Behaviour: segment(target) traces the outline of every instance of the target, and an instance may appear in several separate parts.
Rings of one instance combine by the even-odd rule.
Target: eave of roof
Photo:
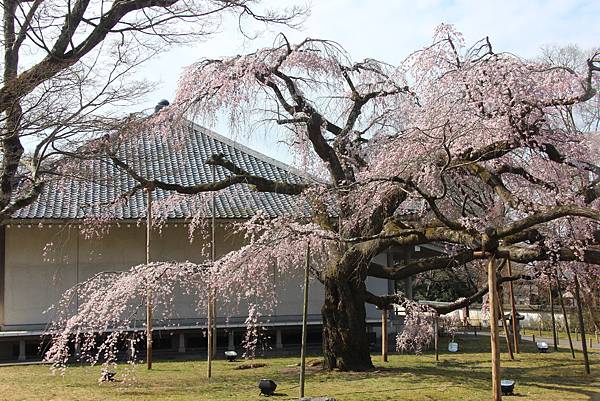
[[[204,161],[214,153],[223,153],[226,158],[250,173],[270,179],[291,182],[305,182],[312,179],[299,170],[260,153],[212,131],[190,122],[186,127],[179,128],[170,135],[166,136],[161,134],[143,135],[124,143],[118,151],[119,156],[145,177],[185,185],[194,185],[223,179],[232,173],[218,165],[214,170],[216,177],[212,177],[212,169]],[[108,160],[95,160],[80,168],[85,171],[86,179],[69,178],[49,183],[36,202],[16,212],[13,216],[12,222],[25,221],[29,222],[74,221],[90,218],[105,218],[110,208],[114,220],[136,220],[146,216],[146,195],[139,191],[125,202],[114,203],[121,194],[137,184],[134,180]],[[215,197],[215,218],[226,220],[248,219],[260,210],[274,217],[298,212],[298,197],[290,195],[257,192],[242,184],[237,184],[218,192]],[[184,220],[206,212],[192,196],[182,197],[164,212],[167,219]],[[173,199],[173,194],[158,189],[152,192],[155,204],[168,203],[168,199]],[[177,145],[172,138],[184,134],[186,139]]]

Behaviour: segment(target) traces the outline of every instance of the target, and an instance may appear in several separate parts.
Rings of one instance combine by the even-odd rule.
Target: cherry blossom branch
[[[453,268],[480,258],[472,251],[466,251],[452,256],[437,256],[419,259],[411,262],[392,266],[383,266],[373,262],[369,266],[368,272],[370,276],[394,280],[402,280],[427,271]]]
[[[437,305],[431,304],[430,307],[436,310],[440,314],[446,314],[465,307],[479,301],[483,296],[489,292],[489,287],[486,285],[475,293],[468,297],[460,299],[447,305]],[[500,288],[503,283],[521,280],[533,280],[534,276],[523,274],[516,274],[518,275],[499,277],[497,279],[497,288]]]
[[[592,208],[587,208],[574,205],[562,205],[564,206],[545,207],[524,218],[518,220],[497,229],[495,234],[496,238],[502,238],[507,236],[516,234],[526,229],[564,217],[573,216],[585,217],[596,221],[600,221],[600,211]]]
[[[556,99],[543,103],[546,107],[553,106],[568,106],[585,102],[593,98],[597,92],[592,83],[593,73],[600,71],[600,66],[596,65],[596,63],[600,63],[600,58],[599,60],[600,53],[596,53],[587,60],[587,72],[583,87],[583,92],[576,96],[565,98]],[[568,70],[567,68],[563,67],[563,69]],[[569,71],[574,74],[574,71]]]
[[[259,192],[268,192],[293,195],[299,195],[310,186],[309,184],[293,183],[269,180],[259,176],[249,174],[226,159],[221,155],[214,155],[206,161],[207,164],[218,165],[223,167],[235,173],[220,181],[193,185],[188,186],[184,185],[169,183],[155,179],[146,179],[136,172],[130,165],[123,161],[113,154],[109,154],[109,158],[120,168],[128,174],[145,188],[159,188],[168,191],[172,191],[184,194],[196,194],[204,192],[217,191],[224,189],[232,185],[239,184],[246,184],[252,186]]]
[[[574,262],[582,262],[596,265],[600,265],[600,251],[592,248],[582,250],[578,252],[572,249],[563,247],[557,250],[551,250],[546,247],[537,246],[539,247],[499,247],[499,250],[503,252],[509,252],[511,260],[520,263],[527,263],[539,261],[551,261]]]
[[[454,302],[444,305],[422,302],[421,304],[432,309],[441,315],[446,314],[465,307],[479,301],[483,296],[490,291],[487,285],[468,297],[462,298]],[[370,304],[377,306],[380,309],[391,309],[395,305],[403,306],[408,300],[403,296],[399,294],[377,295],[365,290],[365,301]],[[503,283],[521,280],[531,280],[535,277],[525,274],[517,274],[517,275],[498,277],[497,282],[497,287],[500,288]]]
[[[556,190],[557,186],[538,178],[534,176],[528,172],[523,167],[519,166],[513,166],[505,164],[495,170],[495,175],[500,176],[504,174],[512,174],[520,176],[535,185],[539,185],[549,190]]]

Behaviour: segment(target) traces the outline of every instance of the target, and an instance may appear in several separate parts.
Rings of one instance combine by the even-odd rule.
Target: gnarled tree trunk
[[[323,348],[325,369],[331,370],[335,368],[345,371],[364,371],[373,368],[369,350],[369,344],[366,327],[365,294],[365,280],[354,275],[345,274],[347,269],[343,269],[339,266],[334,266],[325,278],[325,300],[322,308],[323,326]]]

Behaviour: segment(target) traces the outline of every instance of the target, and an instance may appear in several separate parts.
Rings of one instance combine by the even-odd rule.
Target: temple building
[[[97,161],[86,165],[82,178],[62,180],[47,185],[37,201],[16,213],[0,230],[0,360],[41,359],[40,337],[52,317],[47,311],[67,289],[99,272],[121,270],[146,262],[146,194],[140,190],[125,202],[114,202],[118,196],[137,184],[127,173],[107,161]],[[202,127],[190,123],[188,130],[177,134],[187,136],[179,145],[164,136],[143,137],[129,142],[118,150],[119,156],[145,177],[183,185],[195,185],[225,178],[230,173],[219,165],[213,169],[204,163],[212,154],[221,153],[230,161],[252,174],[275,180],[300,182],[304,176],[302,172]],[[231,231],[231,223],[247,219],[260,209],[273,217],[286,214],[298,205],[292,195],[254,192],[244,184],[237,184],[219,192],[215,198],[215,252],[217,257],[242,246],[245,240]],[[207,257],[206,248],[200,239],[189,240],[189,223],[197,214],[198,203],[191,197],[181,196],[177,202],[164,202],[171,194],[159,189],[152,191],[153,203],[165,205],[162,212],[166,218],[160,230],[153,230],[151,260],[203,262]],[[206,315],[197,311],[191,303],[179,302],[176,306],[176,315],[169,321],[155,321],[154,348],[158,352],[190,352],[206,350]],[[280,277],[275,273],[279,295],[278,307],[267,317],[272,349],[283,349],[287,346],[299,346],[302,308],[302,277]],[[236,312],[217,310],[217,347],[224,349],[239,348],[244,332],[245,311],[241,308]],[[324,297],[322,284],[314,280],[310,286],[308,323],[310,328],[307,340],[315,345],[321,342],[321,307]],[[394,283],[388,280],[369,278],[368,287],[373,293],[384,294],[394,291]],[[367,304],[367,322],[374,337],[381,324],[381,312]],[[90,220],[99,217],[104,218],[107,231],[99,236],[89,236]],[[383,265],[396,257],[386,252],[376,259]]]

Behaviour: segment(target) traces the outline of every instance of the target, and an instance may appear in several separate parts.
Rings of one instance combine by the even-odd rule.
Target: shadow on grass
[[[560,387],[555,385],[551,385],[536,383],[530,383],[529,385],[533,387],[537,387],[553,391],[562,391],[582,395],[587,397],[591,400],[600,400],[600,387],[598,387],[597,391],[591,391],[579,388],[571,387],[563,388],[565,387]]]
[[[465,358],[461,360],[461,354],[451,353],[440,353],[441,362],[435,363],[431,354],[426,354],[422,363],[413,359],[406,362],[406,366],[396,367],[378,366],[375,371],[355,373],[329,373],[315,374],[312,380],[323,380],[348,381],[370,379],[379,377],[394,378],[407,382],[406,386],[372,390],[339,392],[335,395],[405,391],[412,393],[422,390],[436,390],[441,387],[446,388],[461,388],[467,391],[491,389],[490,368],[485,351],[485,344],[480,340],[466,346],[461,351]],[[526,397],[523,388],[533,389],[537,388],[558,393],[568,394],[578,399],[582,398],[600,401],[600,383],[597,375],[583,375],[583,363],[581,359],[565,359],[565,354],[571,353],[567,350],[545,354],[539,354],[534,346],[525,346],[514,361],[509,360],[505,352],[502,356],[502,377],[517,381],[517,391],[513,397]],[[597,364],[592,369],[600,368]],[[431,382],[431,386],[423,385]]]

